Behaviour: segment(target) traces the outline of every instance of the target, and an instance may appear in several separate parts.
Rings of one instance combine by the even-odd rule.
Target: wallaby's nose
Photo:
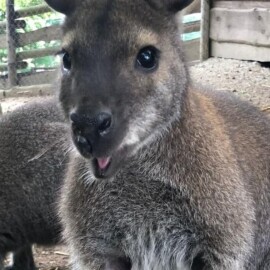
[[[103,113],[99,113],[96,118],[96,123],[98,130],[98,131],[101,136],[105,135],[110,132],[109,131],[112,124],[112,115],[108,113],[102,112]]]
[[[97,133],[102,136],[103,136],[109,133],[111,125],[112,125],[112,115],[106,112],[102,112],[97,114],[94,118],[90,118],[85,116],[81,116],[76,113],[72,113],[70,116],[71,121],[72,121],[75,126],[80,132],[81,133],[85,133],[82,131],[87,130],[91,130],[91,132]]]
[[[99,112],[95,117],[91,118],[87,116],[76,113],[71,113],[70,118],[72,122],[72,126],[75,142],[81,151],[86,155],[91,154],[95,147],[97,141],[101,142],[102,138],[106,135],[110,133],[112,124],[112,114],[105,112]]]

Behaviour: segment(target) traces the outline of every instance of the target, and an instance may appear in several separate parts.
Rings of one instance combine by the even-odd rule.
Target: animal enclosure
[[[233,1],[229,1],[213,0],[211,4],[210,15],[210,29],[209,33],[210,43],[210,56],[228,58],[266,62],[270,62],[270,1],[268,0],[253,1],[249,0]],[[209,0],[203,0],[206,2]]]
[[[42,1],[37,0],[36,2],[41,4],[29,7],[20,7],[16,6],[16,1],[12,0],[7,0],[2,13],[0,25],[0,58],[1,62],[0,69],[0,89],[4,89],[11,88],[15,86],[22,86],[42,84],[51,82],[54,76],[54,70],[58,63],[55,59],[54,54],[60,47],[61,31],[60,26],[63,16],[54,12]]]
[[[18,0],[6,0],[3,12],[4,16],[1,17],[0,26],[0,96],[11,95],[11,91],[5,91],[8,89],[15,89],[20,92],[34,91],[37,93],[50,91],[50,85],[55,80],[56,76],[55,69],[59,63],[55,60],[54,54],[60,49],[61,29],[60,25],[64,17],[58,13],[52,11],[45,3],[45,1],[35,1],[41,4],[33,6],[28,6],[22,8],[18,6]],[[199,61],[200,31],[200,17],[198,12],[200,7],[200,0],[195,0],[196,5],[186,10],[184,20],[184,27],[181,27],[184,33],[182,36],[188,61]],[[177,16],[177,22],[181,25],[183,16]],[[187,15],[191,12],[197,12],[197,16]],[[33,23],[36,27],[31,27]],[[18,86],[23,87],[18,89]]]

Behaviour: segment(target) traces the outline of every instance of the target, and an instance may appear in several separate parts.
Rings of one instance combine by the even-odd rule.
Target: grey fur
[[[2,116],[0,120],[0,269],[3,270],[3,260],[8,252],[14,252],[14,265],[9,269],[16,270],[31,270],[35,268],[32,254],[31,245],[34,243],[45,245],[50,244],[54,244],[60,240],[60,235],[61,227],[58,220],[56,206],[60,184],[62,181],[66,159],[63,154],[66,141],[66,127],[62,122],[63,118],[61,113],[54,100],[50,99],[37,101],[17,109],[13,112]]]
[[[87,119],[93,119],[98,112],[110,111],[114,118],[114,125],[110,133],[102,137],[93,137],[93,130],[87,134],[92,156],[87,158],[73,152],[62,195],[60,213],[65,229],[64,233],[71,251],[74,270],[129,270],[168,270],[201,269],[218,270],[269,269],[270,239],[270,122],[264,115],[251,105],[236,98],[230,94],[207,91],[191,85],[181,49],[181,44],[177,38],[178,33],[171,12],[184,4],[179,0],[87,0],[76,2],[76,8],[68,14],[63,30],[63,47],[71,55],[72,63],[71,69],[63,73],[60,100],[66,117],[73,111]],[[161,51],[158,68],[152,72],[143,72],[134,65],[139,49],[149,45],[155,46]],[[112,163],[102,179],[96,177],[94,159],[111,156]],[[64,6],[68,1],[56,1]],[[90,130],[85,122],[85,129]]]

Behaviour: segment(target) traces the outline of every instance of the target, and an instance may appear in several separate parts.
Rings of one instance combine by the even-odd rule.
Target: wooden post
[[[6,6],[7,26],[7,40],[8,60],[8,80],[9,86],[10,88],[14,86],[16,86],[17,82],[16,59],[16,36],[15,17],[14,0],[6,0]]]
[[[209,33],[210,35],[210,8],[211,0],[202,0],[201,3],[201,12],[202,16],[201,23],[201,33],[200,52],[200,61],[203,61],[208,59],[210,54]]]

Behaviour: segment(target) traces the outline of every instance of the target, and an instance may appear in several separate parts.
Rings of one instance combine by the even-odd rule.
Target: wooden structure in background
[[[201,30],[200,49],[200,61],[203,61],[209,58],[210,52],[209,37],[209,33],[210,13],[210,8],[211,0],[203,0],[201,3],[201,11],[202,17],[201,22],[201,26],[200,30]]]
[[[209,28],[210,48],[210,56],[219,57],[266,62],[270,61],[270,0],[259,0],[255,1],[249,0],[229,1],[219,0],[212,0],[210,12],[210,24]],[[202,1],[206,2],[209,0],[204,0]]]
[[[59,40],[61,37],[61,26],[57,25],[42,28],[34,31],[23,33],[18,33],[15,29],[25,29],[26,25],[25,17],[45,13],[52,10],[45,4],[39,5],[18,10],[14,10],[14,0],[5,0],[8,8],[7,13],[8,17],[7,21],[0,22],[0,29],[7,29],[6,34],[0,34],[0,49],[8,49],[9,60],[7,64],[0,63],[0,72],[7,71],[8,69],[8,74],[4,79],[0,80],[0,89],[14,88],[17,92],[17,85],[23,86],[27,86],[35,84],[45,84],[54,80],[56,75],[55,71],[45,69],[41,72],[37,72],[19,73],[20,69],[25,69],[29,65],[25,59],[42,57],[55,54],[59,49],[58,47],[42,49],[34,49],[16,53],[16,49],[42,40],[42,41],[49,42],[53,40]],[[186,57],[187,61],[194,63],[198,62],[200,58],[200,38],[195,39],[184,42],[184,49],[186,53]],[[200,32],[200,19],[192,22],[184,24],[182,28],[184,33]],[[194,5],[187,10],[186,13],[198,11],[200,10],[200,0],[195,0]],[[179,24],[182,24],[182,18],[181,14],[178,18]],[[191,11],[190,8],[194,8]]]
[[[0,63],[0,72],[7,71],[8,73],[7,80],[2,80],[0,83],[0,89],[12,88],[18,85],[41,84],[47,83],[48,81],[52,81],[56,74],[51,70],[44,70],[43,72],[24,74],[17,74],[18,70],[21,69],[27,68],[28,64],[25,59],[42,57],[55,54],[59,49],[59,47],[48,48],[44,49],[35,49],[16,53],[16,48],[22,47],[42,40],[42,41],[49,42],[53,40],[59,40],[61,37],[61,26],[57,25],[46,27],[33,31],[25,33],[17,33],[15,29],[20,28],[24,29],[26,27],[26,23],[23,18],[52,11],[46,4],[38,5],[33,7],[25,8],[16,11],[14,8],[14,0],[6,0],[7,14],[7,20],[0,22],[0,29],[6,29],[6,34],[0,34],[0,49],[8,49],[8,64]]]
[[[6,38],[7,42],[8,58],[8,62],[7,66],[9,77],[9,87],[12,87],[16,85],[17,81],[17,73],[16,48],[16,30],[14,20],[15,17],[14,0],[6,0],[6,7],[7,25]]]
[[[186,40],[183,42],[184,52],[186,57],[186,61],[192,64],[199,62],[200,56],[200,39],[199,37],[191,40]],[[195,33],[199,32],[201,27],[201,22],[199,19],[186,23],[183,24],[182,20],[183,18],[181,14],[179,14],[178,21],[181,30],[179,31],[183,34],[186,34]]]

